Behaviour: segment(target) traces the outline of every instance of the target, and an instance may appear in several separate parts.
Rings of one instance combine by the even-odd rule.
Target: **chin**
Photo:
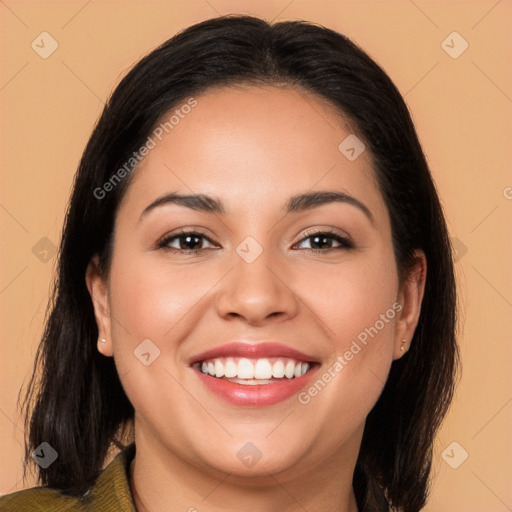
[[[272,440],[268,435],[268,428],[265,435],[259,436],[246,436],[234,439],[220,446],[219,440],[212,439],[209,445],[210,449],[206,450],[202,447],[196,451],[206,466],[226,474],[231,474],[230,479],[235,478],[255,485],[259,483],[268,482],[269,475],[276,475],[281,473],[293,475],[306,470],[304,466],[310,464],[311,458],[311,452],[300,432],[292,436],[288,435],[288,443],[284,444],[281,439]],[[307,455],[308,462],[304,462]]]

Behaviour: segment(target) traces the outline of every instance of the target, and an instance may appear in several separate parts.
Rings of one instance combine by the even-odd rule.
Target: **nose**
[[[274,259],[273,263],[265,250],[255,261],[248,263],[236,254],[233,268],[221,283],[221,287],[217,298],[216,305],[218,314],[225,319],[232,317],[240,317],[253,326],[267,323],[271,317],[275,321],[289,319],[295,316],[298,310],[298,300],[292,288],[290,278],[287,273],[279,270]]]

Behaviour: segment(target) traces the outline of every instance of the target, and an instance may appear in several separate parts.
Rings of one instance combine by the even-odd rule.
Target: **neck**
[[[130,484],[137,512],[185,511],[190,512],[231,512],[243,510],[254,512],[302,512],[306,510],[321,510],[325,512],[358,512],[357,505],[352,486],[352,480],[358,449],[342,450],[335,456],[321,462],[318,466],[299,471],[288,470],[278,474],[252,479],[238,477],[232,474],[210,471],[187,462],[161,446],[142,436],[136,436],[136,456],[130,465]]]

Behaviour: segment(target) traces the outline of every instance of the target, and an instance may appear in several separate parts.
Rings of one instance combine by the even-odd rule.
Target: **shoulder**
[[[41,487],[36,487],[18,491],[0,498],[0,510],[3,512],[31,512],[50,511],[59,512],[84,510],[79,504],[78,499],[62,495],[58,490]]]
[[[128,481],[128,468],[136,449],[133,444],[117,455],[103,471],[99,476],[91,489],[80,498],[64,495],[58,490],[45,487],[36,487],[19,491],[0,497],[0,511],[5,512],[91,512],[95,511],[100,512],[108,511],[113,512],[135,512],[135,508],[133,503]]]

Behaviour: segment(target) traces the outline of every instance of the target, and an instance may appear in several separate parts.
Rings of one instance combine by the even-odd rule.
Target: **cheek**
[[[322,320],[321,325],[332,346],[332,355],[322,366],[313,385],[298,396],[299,402],[309,410],[312,416],[333,419],[333,436],[342,436],[362,423],[379,397],[385,383],[392,361],[395,324],[401,307],[396,301],[398,289],[398,281],[393,253],[384,249],[375,257],[362,258],[352,265],[347,265],[346,270],[340,266],[329,275],[319,275],[315,278],[316,292],[309,294],[310,304],[314,304],[315,314]]]
[[[110,285],[113,351],[117,370],[127,394],[138,411],[145,411],[147,397],[152,397],[164,390],[168,406],[171,402],[173,407],[179,407],[180,397],[184,399],[183,392],[173,376],[180,380],[187,368],[184,362],[187,352],[186,345],[201,323],[207,324],[211,318],[208,314],[212,307],[208,295],[225,272],[225,268],[202,262],[193,263],[192,258],[179,260],[175,257],[172,262],[163,254],[148,253],[142,254],[127,247],[123,249],[120,243],[117,257],[112,262]],[[165,400],[150,403],[150,409],[143,414],[152,415]],[[142,354],[150,353],[149,361],[145,360]],[[151,340],[151,344],[144,340]]]
[[[124,332],[119,332],[120,338],[125,338],[127,333],[135,339],[141,340],[147,338],[157,340],[168,339],[177,323],[187,316],[193,309],[198,300],[207,290],[209,279],[201,284],[199,277],[192,272],[190,266],[174,266],[166,265],[164,261],[151,261],[140,257],[118,263],[121,270],[116,274],[114,264],[111,283],[112,313],[123,324]]]
[[[140,417],[149,418],[168,417],[170,408],[175,411],[186,406],[184,393],[173,376],[179,376],[175,369],[180,367],[180,342],[196,324],[201,313],[198,300],[208,292],[214,282],[211,275],[204,281],[202,276],[191,272],[189,265],[171,266],[162,259],[141,257],[140,253],[131,257],[128,250],[120,252],[123,256],[112,262],[110,290],[111,298],[112,340],[116,367],[125,391]]]
[[[357,259],[346,265],[333,266],[333,271],[307,276],[315,286],[308,286],[305,282],[300,286],[304,290],[310,290],[308,295],[310,303],[314,306],[315,312],[323,321],[327,335],[331,340],[337,353],[342,353],[350,347],[351,341],[366,329],[371,327],[392,307],[396,300],[398,289],[398,282],[393,254],[385,251],[380,252],[376,251],[377,256]],[[378,329],[387,335],[392,328],[393,322],[385,321],[383,326],[379,320]],[[384,320],[393,320],[396,316],[393,309]]]

